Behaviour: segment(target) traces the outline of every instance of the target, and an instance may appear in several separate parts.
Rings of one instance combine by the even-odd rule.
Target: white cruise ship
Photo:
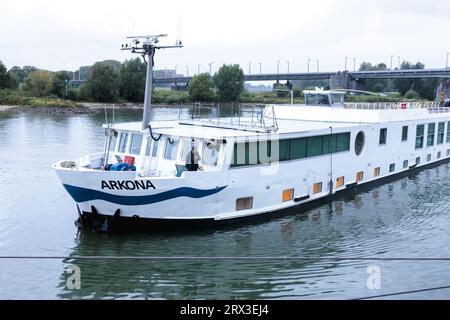
[[[339,91],[305,91],[305,105],[268,105],[262,108],[247,108],[245,112],[229,118],[211,117],[203,119],[164,121],[149,121],[152,80],[148,75],[145,107],[143,122],[110,124],[104,126],[106,138],[103,152],[87,155],[79,159],[60,161],[53,165],[64,187],[77,204],[80,224],[86,227],[106,231],[116,231],[133,229],[154,230],[208,226],[266,216],[276,216],[281,210],[297,206],[302,206],[357,186],[450,160],[450,109],[433,103],[382,103],[364,104],[344,102],[344,93]],[[156,46],[154,39],[147,36],[144,48],[148,61],[152,61]],[[152,63],[148,63],[148,73],[152,71]]]

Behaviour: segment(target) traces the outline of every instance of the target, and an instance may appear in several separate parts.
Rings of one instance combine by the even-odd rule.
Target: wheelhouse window
[[[330,104],[328,94],[305,94],[305,105],[324,105],[329,106]]]
[[[207,165],[216,166],[218,162],[218,158],[220,149],[220,144],[214,140],[210,140],[212,141],[207,141],[203,142],[203,158],[202,160],[204,165]]]
[[[142,142],[143,138],[142,134],[133,134],[131,135],[130,154],[139,155],[141,151]]]
[[[422,123],[421,125],[417,125],[416,132],[416,140],[415,147],[416,149],[423,148],[424,142],[424,126]]]
[[[156,158],[157,156],[159,144],[159,139],[158,141],[154,141],[153,144],[152,153],[152,157]]]
[[[435,131],[435,123],[430,123],[428,124],[427,133],[427,146],[432,146],[434,145]]]
[[[117,140],[117,132],[114,132],[114,135],[111,136],[110,144],[109,145],[109,149],[110,151],[114,151],[116,146]]]
[[[440,122],[438,125],[438,131],[437,140],[437,144],[442,144],[444,142],[445,126],[445,122]]]
[[[408,126],[403,126],[402,129],[402,142],[405,141],[407,141],[408,137]]]
[[[119,143],[119,145],[118,152],[123,153],[127,152],[126,151],[126,150],[128,139],[129,134],[124,132],[120,134]]]
[[[176,160],[179,144],[179,139],[177,139],[167,138],[166,143],[164,154],[164,158],[168,160]]]
[[[382,128],[381,130],[380,128],[379,144],[380,145],[385,145],[387,140],[387,128]]]
[[[190,151],[191,151],[193,146],[195,146],[197,149],[199,146],[199,141],[195,140],[194,140],[191,138],[185,138],[187,139],[183,139],[183,144],[181,154],[181,160],[183,160],[183,162]]]

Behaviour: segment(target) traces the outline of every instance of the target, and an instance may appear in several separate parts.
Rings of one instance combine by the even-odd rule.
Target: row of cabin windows
[[[420,124],[422,125],[417,125],[416,134],[416,148],[422,148],[424,144],[425,134],[425,124]],[[429,123],[427,126],[427,146],[433,146],[435,139],[435,133],[436,123]],[[437,144],[441,144],[444,143],[445,129],[445,122],[439,122],[438,125],[437,140]],[[381,145],[385,145],[387,141],[387,128],[380,129],[379,144]],[[402,126],[402,142],[403,142],[408,140],[408,126]],[[450,142],[450,122],[448,122],[447,127],[447,137],[446,142]]]
[[[306,158],[347,151],[350,151],[350,132],[337,134],[318,136],[270,141],[247,142],[243,143],[235,143],[234,148],[234,153],[231,167],[246,166],[250,165],[265,164]]]
[[[247,210],[252,209],[253,205],[253,197],[249,197],[245,198],[240,198],[236,200],[236,211]],[[295,189],[292,188],[290,189],[283,190],[282,195],[282,202],[286,202],[294,200],[294,195]],[[313,194],[320,194],[323,190],[323,182],[317,182],[313,184]],[[340,177],[336,178],[336,188],[344,187],[345,183],[345,176]],[[364,170],[356,173],[356,182],[361,182],[364,178]],[[380,176],[381,172],[381,167],[377,167],[373,169],[373,176],[376,177]],[[389,172],[391,173],[395,171],[395,163],[389,165]],[[403,160],[403,167],[404,169],[408,168],[409,162],[408,160]],[[416,165],[420,164],[420,157],[416,157]],[[437,159],[441,159],[441,152],[437,152]],[[427,162],[431,161],[431,153],[427,157]],[[450,157],[450,149],[448,149],[446,155]]]
[[[425,124],[418,124],[416,130],[416,138],[415,149],[424,148],[425,134]],[[434,145],[436,128],[436,124],[434,123],[427,124],[426,146],[428,147]],[[445,128],[445,122],[438,122],[437,136],[436,143],[439,144],[444,144]],[[450,122],[447,122],[447,137],[445,142],[450,142]]]

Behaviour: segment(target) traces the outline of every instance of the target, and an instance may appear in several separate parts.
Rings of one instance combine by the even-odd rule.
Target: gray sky
[[[31,65],[55,71],[65,69],[74,70],[83,65],[89,65],[99,60],[114,59],[122,61],[133,57],[129,52],[121,52],[119,48],[126,35],[141,34],[168,33],[167,44],[174,44],[177,34],[177,21],[181,21],[181,39],[186,47],[159,52],[155,62],[157,68],[173,68],[178,64],[178,72],[185,73],[188,65],[190,75],[197,73],[197,64],[201,63],[201,72],[207,72],[209,62],[214,61],[213,72],[223,63],[239,63],[247,74],[249,61],[252,61],[252,73],[258,73],[260,61],[263,73],[276,72],[277,60],[281,60],[280,71],[284,73],[290,60],[290,72],[306,71],[308,58],[312,59],[311,69],[316,69],[316,59],[320,60],[320,71],[333,71],[344,68],[345,57],[349,57],[348,68],[353,69],[353,57],[357,61],[384,62],[390,65],[390,55],[394,55],[394,67],[400,55],[402,60],[421,61],[431,68],[445,67],[446,54],[450,49],[449,33],[450,29],[450,0],[402,0],[398,1],[378,0],[361,1],[356,0],[260,1],[228,0],[171,1],[151,0],[142,1],[90,0],[61,1],[39,0],[0,0],[0,58],[9,68],[15,65]]]

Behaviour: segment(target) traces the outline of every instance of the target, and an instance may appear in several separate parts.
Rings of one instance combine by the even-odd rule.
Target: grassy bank
[[[103,103],[92,101],[76,101],[66,100],[55,97],[34,97],[21,90],[0,90],[0,105],[9,106],[31,107],[36,109],[43,108],[46,110],[51,110],[51,108],[66,109],[96,109],[113,105],[118,108],[128,108],[132,106],[142,105],[142,103],[127,102],[122,99],[118,99],[109,103]],[[164,90],[154,90],[152,98],[152,103],[162,107],[177,106],[181,103],[186,104],[195,103],[189,97],[187,92]],[[240,103],[253,104],[290,104],[291,100],[290,93],[280,98],[276,93],[270,92],[254,93],[244,92],[241,96]],[[386,96],[369,95],[361,96],[346,95],[346,102],[393,102],[406,101],[407,99],[399,94],[394,94]],[[304,97],[294,97],[294,104],[304,104]]]

